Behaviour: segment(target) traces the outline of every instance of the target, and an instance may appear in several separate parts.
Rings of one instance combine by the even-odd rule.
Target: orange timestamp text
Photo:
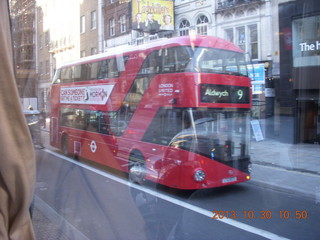
[[[308,217],[308,212],[305,210],[290,211],[286,210],[275,212],[275,213],[270,210],[255,211],[251,210],[238,211],[228,210],[216,210],[211,212],[213,213],[212,219],[223,219],[225,218],[232,219],[272,219],[273,217],[277,217],[281,219],[287,219],[291,218],[296,219],[307,219]]]

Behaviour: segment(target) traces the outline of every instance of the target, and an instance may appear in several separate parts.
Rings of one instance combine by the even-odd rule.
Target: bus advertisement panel
[[[251,168],[249,152],[250,132],[251,85],[247,72],[245,57],[240,48],[222,39],[206,36],[184,36],[164,40],[135,47],[117,54],[105,53],[61,66],[56,72],[51,89],[51,119],[50,135],[51,145],[61,149],[66,154],[76,155],[125,172],[129,172],[129,179],[142,184],[147,179],[170,187],[182,189],[194,189],[209,188],[233,184],[249,180]]]
[[[170,30],[174,30],[174,0],[132,0],[132,29],[149,33],[154,34],[160,31]]]

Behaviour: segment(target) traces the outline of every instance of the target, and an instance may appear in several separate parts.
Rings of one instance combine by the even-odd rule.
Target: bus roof
[[[140,45],[135,46],[129,45],[124,45],[108,49],[106,52],[82,58],[71,62],[65,63],[58,67],[59,68],[75,65],[82,63],[91,62],[96,60],[100,60],[112,56],[116,56],[128,54],[131,52],[139,51],[143,51],[148,49],[152,49],[156,50],[164,47],[183,46],[191,46],[210,47],[227,50],[239,52],[243,52],[241,48],[230,42],[224,39],[212,36],[196,35],[188,35],[186,36],[182,36],[170,38],[163,38],[156,40]]]

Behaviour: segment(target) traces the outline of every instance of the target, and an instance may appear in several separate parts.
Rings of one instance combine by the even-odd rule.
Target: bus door
[[[177,185],[180,180],[176,178],[180,176],[179,171],[181,162],[180,161],[180,150],[174,146],[171,146],[170,144],[172,140],[177,133],[181,132],[182,126],[182,109],[178,108],[167,108],[163,107],[158,110],[155,116],[148,128],[143,138],[143,141],[151,143],[151,148],[149,151],[151,165],[157,172],[160,183],[170,182],[170,185]]]

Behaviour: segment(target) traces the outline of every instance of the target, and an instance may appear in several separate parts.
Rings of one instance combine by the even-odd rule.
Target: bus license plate
[[[232,182],[237,181],[237,177],[232,177],[228,178],[224,178],[222,179],[222,183],[228,183]]]

